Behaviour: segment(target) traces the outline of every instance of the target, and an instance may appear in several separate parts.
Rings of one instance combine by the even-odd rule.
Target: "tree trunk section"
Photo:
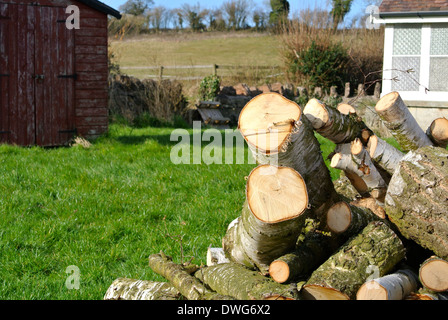
[[[161,252],[160,254],[153,254],[149,256],[149,266],[152,270],[166,279],[188,300],[233,300],[233,298],[229,296],[224,296],[208,289],[195,277],[190,274],[194,272],[199,268],[196,266],[189,266],[188,268],[179,264],[172,262],[172,259]]]
[[[269,274],[273,280],[279,283],[288,283],[296,281],[309,275],[312,271],[329,257],[332,252],[330,241],[332,241],[330,237],[317,232],[310,232],[296,250],[278,258],[271,263],[269,269]]]
[[[385,125],[400,145],[403,151],[406,152],[425,146],[433,145],[430,139],[418,124],[401,98],[398,92],[391,92],[380,99],[376,104],[375,109]]]
[[[421,282],[424,287],[434,292],[441,292],[448,291],[448,261],[439,258],[434,256],[423,262],[419,269],[419,277]]]
[[[433,252],[442,259],[448,259],[448,151],[438,147],[428,146],[410,152],[403,157],[389,184],[386,199],[386,212],[389,218],[397,227],[401,234]]]
[[[169,283],[130,279],[126,278],[117,278],[108,289],[104,297],[104,300],[181,300],[183,297],[177,289]]]
[[[240,218],[228,230],[222,242],[226,255],[231,261],[239,263],[249,268],[257,268],[263,272],[267,272],[270,263],[275,259],[293,250],[299,235],[307,217],[306,210],[308,206],[308,195],[304,181],[298,172],[288,167],[278,167],[267,165],[260,165],[250,172],[246,186],[246,200]]]
[[[355,115],[349,115],[341,113],[338,109],[332,108],[327,106],[322,102],[317,99],[311,99],[303,109],[304,114],[312,124],[314,130],[326,138],[337,144],[352,142],[356,138],[361,138],[361,134],[364,129],[368,129],[363,121]]]
[[[448,299],[448,292],[441,292],[439,293],[426,290],[428,289],[420,288],[417,292],[409,294],[405,299],[406,300],[438,300],[447,301]]]
[[[328,168],[326,166],[321,152],[320,145],[308,120],[302,113],[300,107],[295,103],[276,93],[259,94],[249,102],[242,110],[239,117],[238,127],[258,164],[268,164],[289,167],[297,171],[305,181],[309,196],[309,203],[312,210],[318,219],[322,218],[331,203],[332,199],[336,198],[336,193],[333,186]]]
[[[356,235],[364,229],[370,222],[374,221],[378,221],[380,218],[368,209],[354,206],[349,204],[345,202],[338,202],[331,207],[327,213],[327,228],[333,233],[338,235],[343,234],[348,237]]]
[[[292,291],[290,286],[277,283],[271,279],[262,275],[255,271],[252,271],[239,264],[233,263],[225,263],[207,267],[203,267],[196,272],[195,276],[213,290],[225,296],[231,296],[238,300],[259,300],[278,299],[282,300],[286,299],[291,300],[296,299],[297,295]]]
[[[312,274],[310,278],[302,288],[302,295],[304,299],[314,300],[342,300],[355,299],[357,291],[368,278],[375,269],[378,276],[383,276],[392,270],[405,256],[405,249],[403,244],[399,238],[385,223],[379,221],[375,221],[368,224],[360,234],[351,238],[335,253],[318,268]]]
[[[403,300],[410,294],[418,289],[418,277],[411,269],[403,269],[382,277],[373,279],[366,282],[361,286],[357,293],[357,300]]]
[[[373,134],[369,139],[367,146],[367,150],[371,158],[377,166],[382,168],[392,176],[404,154],[399,150],[377,136]]]
[[[431,141],[437,146],[444,148],[446,148],[448,144],[448,119],[444,118],[436,118],[431,124],[428,128],[426,132]]]

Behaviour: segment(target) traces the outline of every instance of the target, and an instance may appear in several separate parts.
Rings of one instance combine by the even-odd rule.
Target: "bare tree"
[[[227,20],[228,27],[235,30],[244,28],[247,24],[247,20],[250,14],[253,4],[251,0],[229,0],[224,2],[222,6],[222,10],[226,16]]]

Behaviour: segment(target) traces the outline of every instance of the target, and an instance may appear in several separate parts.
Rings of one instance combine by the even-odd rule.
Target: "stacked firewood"
[[[220,248],[208,248],[207,265],[177,264],[162,252],[149,256],[149,265],[153,271],[163,276],[169,282],[156,282],[118,278],[108,289],[104,299],[185,299],[192,300],[243,299],[278,299],[333,300],[364,299],[375,300],[437,300],[448,299],[448,150],[448,120],[444,118],[435,119],[426,132],[422,130],[397,92],[392,92],[379,100],[375,109],[400,146],[400,150],[387,143],[368,128],[352,106],[341,103],[336,110],[315,99],[311,99],[304,108],[276,93],[263,93],[249,101],[240,114],[238,126],[258,164],[247,177],[246,198],[240,216],[228,226]],[[322,156],[316,133],[334,142],[337,146],[329,158],[331,167],[341,170],[341,179],[332,183],[329,171]]]

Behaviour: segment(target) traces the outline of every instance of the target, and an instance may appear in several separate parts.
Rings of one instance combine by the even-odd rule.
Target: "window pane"
[[[420,57],[392,57],[392,78],[396,77],[398,81],[392,81],[392,91],[419,91],[420,66]],[[409,73],[405,72],[410,69],[413,69],[413,72]]]
[[[398,25],[394,27],[393,46],[393,55],[420,55],[421,51],[421,26],[415,25],[409,24],[411,25]]]
[[[432,57],[430,60],[430,72],[429,89],[433,91],[448,91],[448,57]]]
[[[430,54],[433,55],[448,55],[448,24],[438,24],[431,27],[431,43]]]

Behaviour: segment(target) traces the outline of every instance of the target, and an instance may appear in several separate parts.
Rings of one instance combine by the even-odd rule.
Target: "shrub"
[[[345,68],[349,60],[349,57],[346,51],[340,43],[327,45],[319,44],[313,39],[310,46],[297,53],[296,58],[291,62],[290,72],[298,78],[301,78],[305,86],[313,87],[320,86],[327,88],[334,85],[342,86],[344,80]]]
[[[202,80],[200,84],[199,91],[199,98],[202,100],[213,100],[218,94],[220,90],[220,85],[221,81],[219,77],[216,75],[209,75]]]

